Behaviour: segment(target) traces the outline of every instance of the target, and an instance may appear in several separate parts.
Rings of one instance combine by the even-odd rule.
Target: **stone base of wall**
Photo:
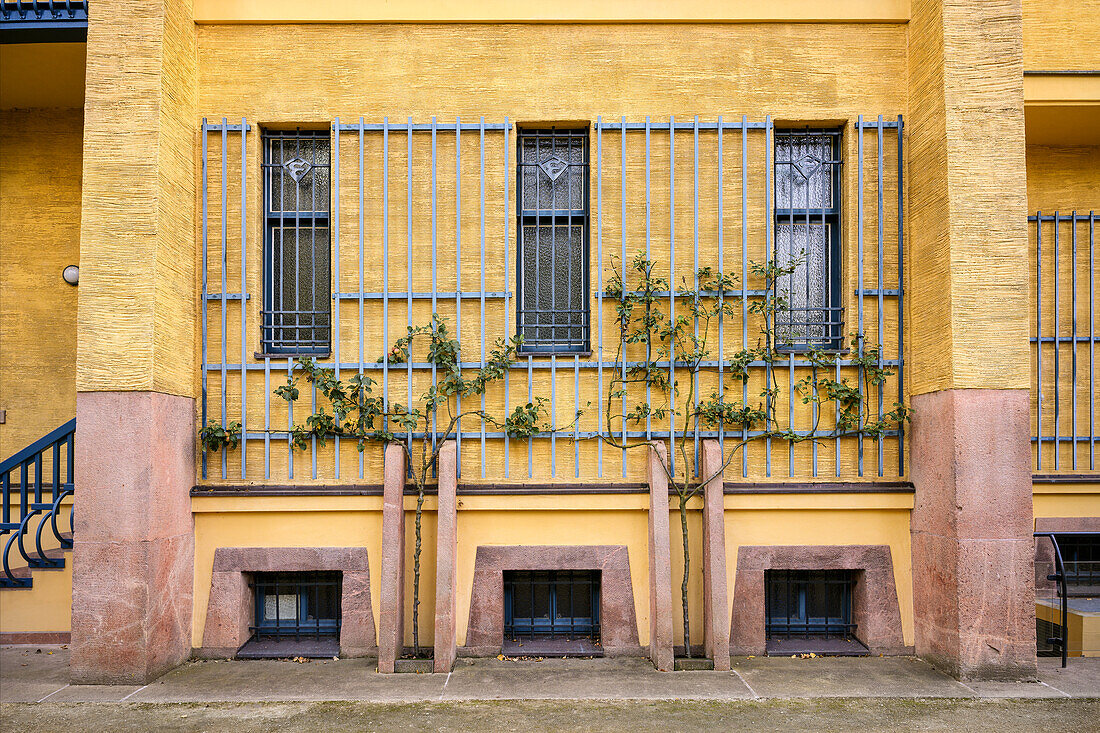
[[[194,655],[203,658],[231,658],[249,638],[254,609],[254,599],[248,586],[249,574],[259,572],[342,571],[340,649],[342,657],[373,656],[378,653],[370,596],[369,573],[367,549],[362,547],[282,548],[223,548],[216,550],[202,646]]]
[[[735,655],[759,655],[765,653],[765,570],[849,570],[859,572],[853,589],[852,606],[853,622],[857,624],[856,634],[872,654],[894,655],[911,654],[913,650],[904,644],[890,548],[886,546],[849,545],[845,546],[743,546],[739,548],[734,590],[729,652]]]

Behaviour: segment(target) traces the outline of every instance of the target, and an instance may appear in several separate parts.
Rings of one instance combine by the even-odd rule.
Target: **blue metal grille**
[[[251,629],[256,639],[271,638],[292,638],[296,640],[311,637],[338,636],[341,622],[341,573],[337,571],[318,571],[314,572],[290,572],[256,573],[252,583],[255,601],[255,619]]]
[[[599,641],[600,571],[559,570],[555,571],[504,571],[505,639],[512,641],[537,638],[573,640],[583,638]]]
[[[852,621],[851,592],[854,578],[851,571],[768,570],[765,574],[766,634],[768,639],[815,638],[854,639],[856,626]]]
[[[559,418],[587,405],[582,387],[604,394],[610,372],[642,365],[641,356],[617,363],[611,356],[616,323],[603,291],[612,256],[626,260],[639,250],[668,263],[677,282],[703,265],[737,273],[743,286],[726,294],[742,317],[720,321],[703,377],[750,402],[766,372],[763,360],[750,363],[754,384],[731,383],[729,355],[756,344],[757,326],[748,310],[761,291],[752,289],[749,261],[773,256],[776,226],[775,127],[772,118],[640,121],[598,119],[583,135],[589,171],[579,205],[530,209],[540,223],[546,210],[575,218],[586,205],[593,282],[581,300],[590,312],[583,324],[567,320],[549,327],[572,340],[578,328],[591,353],[527,353],[508,370],[502,397],[505,414],[539,394],[548,398],[553,430],[517,446],[504,432],[467,417],[452,436],[459,441],[463,475],[471,469],[505,479],[548,473],[550,479],[576,477],[592,465],[595,477],[627,476],[627,463],[598,444],[595,464],[581,460],[582,441],[606,430],[605,401],[597,399],[568,433],[558,432]],[[521,220],[512,186],[520,184],[514,128],[508,121],[365,122],[334,121],[331,208],[312,213],[331,216],[332,250],[329,301],[331,339],[324,318],[312,321],[316,349],[330,342],[332,355],[317,362],[339,374],[368,373],[393,400],[411,401],[414,384],[437,379],[431,363],[382,361],[367,339],[375,331],[385,345],[414,323],[414,303],[426,304],[462,327],[463,370],[479,369],[494,340],[518,331],[519,242],[511,242]],[[229,479],[231,459],[240,479],[326,478],[339,482],[366,478],[363,454],[312,445],[304,457],[291,449],[289,432],[295,417],[272,408],[271,388],[290,372],[294,359],[269,353],[254,358],[250,338],[235,341],[237,333],[264,333],[249,305],[249,222],[262,193],[251,189],[246,120],[203,125],[202,166],[203,314],[202,419],[242,422],[241,456],[219,456],[221,479]],[[850,310],[845,337],[858,335],[881,350],[880,366],[897,370],[896,380],[866,398],[873,411],[903,397],[903,121],[859,118],[853,126],[858,157],[844,184],[858,181],[854,219],[843,224],[855,230],[858,248],[842,252],[845,271],[856,273],[842,300]],[[767,475],[792,475],[804,465],[812,476],[905,475],[904,433],[890,430],[875,438],[782,446],[787,460],[776,467],[771,435],[745,430],[732,434],[685,425],[673,415],[665,425],[651,421],[622,433],[623,439],[765,437],[742,452],[741,475],[758,459]],[[794,350],[780,365],[795,381],[813,366]],[[446,230],[450,213],[437,211],[440,193],[454,191],[454,240]],[[862,387],[852,360],[841,359],[835,376]],[[267,321],[269,331],[307,329],[310,323]],[[877,222],[864,217],[864,188],[870,203],[877,188]],[[672,356],[650,364],[674,372],[684,364]],[[813,420],[796,420],[792,407],[791,431],[802,436]],[[502,443],[498,468],[486,446],[491,440]],[[406,254],[426,241],[429,219],[431,253]],[[676,292],[665,292],[668,309],[684,308]],[[440,265],[462,262],[457,279]],[[253,451],[263,452],[262,477],[258,461],[247,459]],[[763,199],[763,216],[752,209]],[[204,456],[203,479],[211,475]]]

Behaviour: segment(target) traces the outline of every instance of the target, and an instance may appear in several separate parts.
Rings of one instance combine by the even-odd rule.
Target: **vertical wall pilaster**
[[[195,477],[194,400],[198,377],[195,343],[195,246],[196,54],[191,2],[97,1],[88,32],[81,205],[80,284],[78,288],[73,593],[71,677],[77,683],[146,683],[191,655],[194,543],[189,491]]]
[[[702,477],[710,477],[703,489],[703,563],[704,585],[704,645],[705,655],[712,660],[716,671],[730,670],[730,647],[729,640],[730,620],[727,583],[722,459],[722,453],[717,440],[703,440],[702,445]]]
[[[912,522],[916,652],[962,678],[1026,678],[1035,674],[1034,595],[1030,579],[1033,548],[1029,423],[1028,275],[1022,60],[1022,15],[1020,0],[914,0],[909,28],[909,88],[908,141],[909,221],[907,249],[908,381],[914,411],[910,466],[916,493]]]
[[[652,442],[647,455],[647,473],[649,488],[648,534],[649,554],[650,624],[650,658],[658,671],[672,671],[674,663],[672,606],[671,566],[668,477],[666,471],[667,452],[664,443]]]
[[[396,661],[403,651],[404,641],[405,533],[404,491],[406,479],[406,455],[402,444],[390,443],[384,448],[384,479],[380,611],[378,649],[378,672],[393,674]]]
[[[457,614],[455,590],[457,571],[457,476],[458,458],[456,441],[447,440],[440,450],[438,464],[437,547],[434,646],[434,672],[450,672],[453,667],[457,653]]]

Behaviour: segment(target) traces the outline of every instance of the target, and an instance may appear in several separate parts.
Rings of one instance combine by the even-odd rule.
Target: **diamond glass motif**
[[[285,162],[283,166],[289,173],[297,184],[313,167],[311,163],[299,157],[295,157],[290,160]]]
[[[808,180],[819,170],[822,165],[823,161],[814,155],[806,154],[794,161],[792,165],[803,177]]]
[[[552,181],[556,181],[568,168],[568,162],[557,156],[553,156],[541,162],[539,166],[543,171]]]

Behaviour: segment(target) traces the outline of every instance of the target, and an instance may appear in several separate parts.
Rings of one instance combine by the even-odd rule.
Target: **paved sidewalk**
[[[451,675],[380,675],[374,671],[374,659],[291,661],[191,661],[147,686],[68,685],[68,648],[54,646],[12,646],[0,648],[0,702],[230,703],[239,702],[344,701],[391,703],[492,700],[690,700],[719,701],[768,699],[881,698],[911,699],[1100,698],[1100,659],[1072,659],[1067,670],[1062,670],[1054,659],[1041,659],[1038,683],[958,682],[914,658],[820,658],[734,657],[732,671],[657,673],[646,660],[634,658],[521,661],[490,659],[460,659]]]

